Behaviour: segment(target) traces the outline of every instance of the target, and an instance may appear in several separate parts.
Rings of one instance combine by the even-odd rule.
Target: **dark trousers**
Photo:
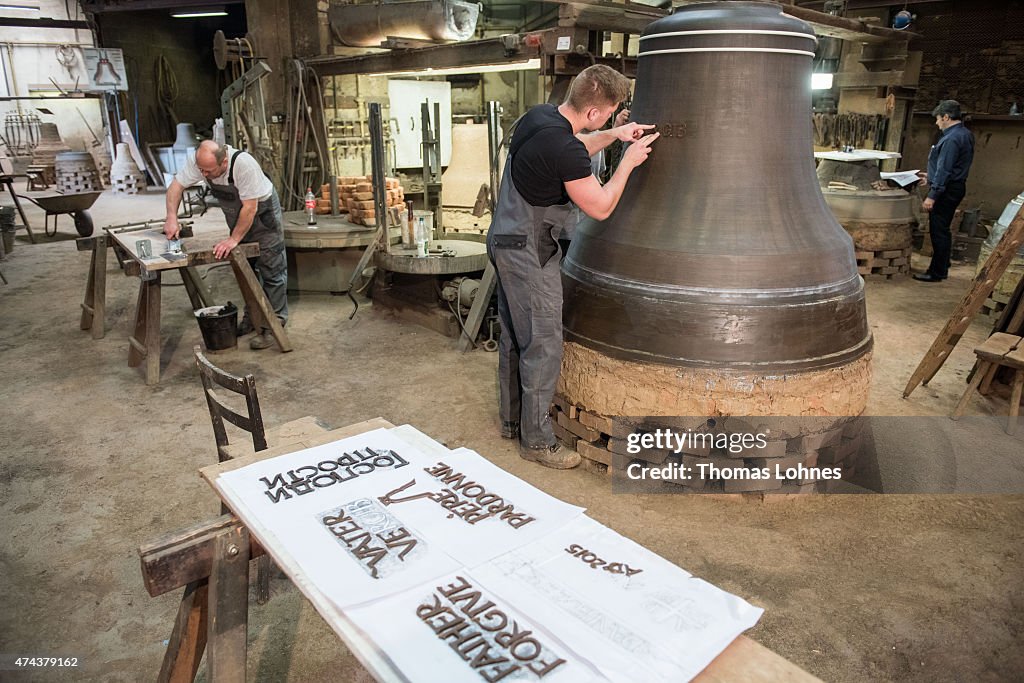
[[[541,224],[527,241],[525,248],[492,248],[490,254],[498,276],[498,312],[501,323],[498,357],[499,412],[502,422],[520,422],[520,441],[529,448],[542,448],[556,444],[548,413],[560,373],[562,353],[562,290],[558,244],[550,233],[561,228]]]
[[[950,182],[941,196],[935,202],[929,216],[929,226],[930,236],[933,252],[932,258],[927,272],[937,278],[948,278],[952,241],[951,225],[956,209],[966,194],[965,182]]]

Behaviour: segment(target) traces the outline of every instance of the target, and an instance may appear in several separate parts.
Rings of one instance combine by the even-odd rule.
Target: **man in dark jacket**
[[[922,210],[929,213],[929,227],[933,253],[930,265],[926,273],[914,275],[915,280],[926,282],[940,282],[948,277],[952,241],[951,224],[955,211],[966,194],[966,181],[973,158],[974,148],[974,136],[962,124],[963,115],[959,103],[954,100],[942,100],[931,114],[936,117],[935,123],[941,132],[938,142],[933,145],[929,154],[926,179],[930,185],[928,196],[922,203]]]

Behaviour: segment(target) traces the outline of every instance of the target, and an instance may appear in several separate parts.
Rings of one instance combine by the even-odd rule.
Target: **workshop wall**
[[[956,99],[970,112],[1001,115],[1008,114],[1013,101],[1024,107],[1024,0],[973,0],[969,2],[941,2],[914,4],[912,11],[918,16],[911,29],[923,35],[917,46],[925,52],[918,95],[918,110],[929,110],[940,99]]]
[[[216,68],[212,47],[214,34],[219,28],[230,38],[245,34],[245,11],[242,5],[226,5],[229,15],[225,17],[182,19],[171,18],[169,10],[109,12],[97,16],[102,46],[123,49],[131,89],[119,103],[121,118],[127,120],[143,142],[172,142],[175,136],[173,120],[193,123],[200,134],[208,135],[216,118],[220,116],[220,94],[227,84],[227,76]]]
[[[928,152],[938,132],[930,112],[941,99],[957,99],[972,118],[967,124],[976,137],[975,157],[968,180],[968,192],[961,208],[982,208],[982,217],[996,219],[1006,203],[1024,189],[1024,116],[1009,116],[1011,105],[1017,101],[1019,111],[1024,111],[1024,0],[974,0],[970,2],[938,2],[914,4],[911,9],[917,17],[912,29],[923,36],[914,45],[923,51],[922,68],[911,125],[904,143],[902,168],[926,168]]]
[[[62,97],[50,78],[66,91],[74,91],[76,80],[84,81],[79,48],[93,46],[92,33],[85,29],[0,27],[0,62],[3,72],[0,94],[6,97],[43,97],[47,99],[19,100],[0,102],[0,118],[6,119],[9,114],[22,114],[28,117],[37,116],[42,123],[55,123],[65,143],[74,150],[83,151],[90,149],[94,140],[90,127],[99,138],[104,139],[102,100],[82,97]],[[0,16],[40,19],[84,20],[84,16],[77,12],[77,3],[66,4],[61,0],[38,0],[39,11],[30,13],[0,9]],[[11,155],[18,153],[18,132],[5,126],[3,132],[15,149],[6,150]],[[57,49],[67,46],[60,55]],[[51,115],[39,110],[49,110]]]
[[[960,207],[964,209],[981,207],[982,218],[996,220],[1006,204],[1024,189],[1024,117],[995,116],[977,115],[967,125],[975,137],[975,156],[967,182],[967,194]],[[902,169],[926,169],[928,153],[937,136],[938,130],[930,112],[919,112],[914,115],[903,149]]]

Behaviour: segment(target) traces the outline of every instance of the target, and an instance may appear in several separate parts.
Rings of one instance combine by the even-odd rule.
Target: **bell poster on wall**
[[[82,47],[82,54],[84,70],[88,83],[82,85],[85,89],[95,91],[107,91],[128,90],[128,80],[122,50],[115,48],[102,48]]]

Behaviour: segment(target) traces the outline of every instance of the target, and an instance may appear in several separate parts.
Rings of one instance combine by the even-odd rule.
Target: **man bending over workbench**
[[[185,189],[205,180],[223,210],[230,232],[230,236],[213,247],[217,259],[225,258],[240,242],[258,242],[260,249],[259,256],[250,262],[275,313],[284,326],[288,317],[287,286],[287,261],[285,251],[281,203],[272,182],[264,173],[256,159],[248,153],[207,139],[199,145],[195,157],[179,170],[167,191],[164,233],[171,239],[177,239],[179,231],[177,212]],[[275,342],[269,329],[263,328],[249,343],[251,350],[267,349]],[[247,306],[238,330],[239,337],[255,330]]]

